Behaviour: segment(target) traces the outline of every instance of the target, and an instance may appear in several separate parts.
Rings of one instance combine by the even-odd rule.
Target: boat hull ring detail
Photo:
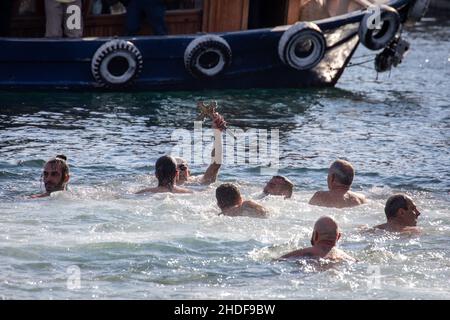
[[[184,63],[187,71],[196,78],[211,78],[222,74],[231,63],[232,59],[232,52],[230,47],[226,40],[216,35],[205,35],[191,41],[185,50],[184,57]]]
[[[298,70],[306,70],[314,68],[322,59],[325,53],[326,47],[326,41],[324,36],[320,29],[316,24],[309,22],[301,22],[295,24],[285,31],[279,41],[278,50],[279,58],[287,65]]]
[[[126,87],[132,84],[135,79],[137,79],[143,68],[143,59],[141,53],[133,43],[129,41],[115,39],[108,42],[99,47],[93,57],[91,65],[91,70],[94,77],[101,86],[109,88],[117,88]]]
[[[371,50],[379,50],[387,46],[395,37],[401,26],[400,17],[397,11],[392,7],[380,5],[379,18],[380,25],[376,26],[377,17],[375,16],[378,12],[367,12],[361,21],[359,28],[359,38],[361,43],[367,48]]]

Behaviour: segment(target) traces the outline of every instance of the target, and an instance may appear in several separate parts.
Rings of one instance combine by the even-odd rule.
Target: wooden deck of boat
[[[166,13],[166,22],[169,34],[194,34],[200,32],[220,32],[245,30],[249,28],[256,28],[295,23],[299,18],[303,0],[205,0],[201,1],[189,0],[165,0],[168,6]],[[87,37],[120,36],[125,35],[125,14],[103,14],[93,15],[92,10],[93,0],[86,0],[82,8],[84,28],[82,36]],[[13,0],[13,12],[11,24],[11,37],[43,37],[45,33],[45,11],[44,0],[35,0],[36,7],[33,13],[19,14],[20,0]],[[139,34],[144,35],[153,34],[150,28],[144,20],[143,27]],[[258,19],[253,19],[254,14],[259,14]],[[255,13],[256,9],[264,12]]]

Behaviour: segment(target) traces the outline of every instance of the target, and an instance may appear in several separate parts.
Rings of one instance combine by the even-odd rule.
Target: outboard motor
[[[380,73],[385,72],[391,70],[392,66],[397,67],[402,61],[405,55],[409,49],[410,45],[407,41],[402,39],[400,36],[396,36],[388,46],[380,53],[376,55],[375,62],[375,67],[376,71]]]

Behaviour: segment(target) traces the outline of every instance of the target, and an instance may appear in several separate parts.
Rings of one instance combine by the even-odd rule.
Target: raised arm
[[[222,132],[226,125],[226,123],[223,118],[220,114],[216,112],[213,116],[213,120],[212,127],[214,130],[214,147],[211,153],[212,161],[201,179],[201,183],[207,185],[213,183],[217,180],[218,173],[221,167],[223,147],[222,142]]]

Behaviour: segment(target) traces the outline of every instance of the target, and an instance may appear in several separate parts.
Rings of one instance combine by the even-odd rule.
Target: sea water
[[[371,64],[347,68],[336,88],[307,90],[258,90],[217,92],[135,93],[0,92],[0,296],[8,299],[450,299],[450,173],[449,169],[450,123],[450,29],[448,23],[428,18],[413,29],[405,32],[405,38],[411,42],[411,51],[399,68],[377,76]],[[279,130],[279,174],[286,175],[295,183],[293,198],[287,200],[272,196],[260,199],[262,188],[270,177],[258,164],[230,162],[222,165],[218,182],[208,187],[195,187],[197,193],[190,195],[134,195],[135,191],[155,184],[154,163],[157,158],[172,151],[177,142],[172,139],[173,131],[182,129],[193,134],[197,101],[216,99],[230,128]],[[309,245],[313,224],[322,215],[332,216],[338,221],[343,234],[338,246],[360,261],[352,264],[307,263],[275,260],[289,251]],[[338,157],[352,162],[356,170],[353,189],[366,195],[369,204],[349,209],[333,209],[310,206],[307,202],[316,190],[326,189],[327,167]],[[366,230],[385,221],[384,206],[386,199],[398,191],[412,196],[421,214],[418,221],[423,233],[414,236]],[[256,199],[270,210],[266,219],[220,216],[215,200],[215,189],[222,181],[238,184],[245,198]],[[26,196],[42,191],[41,172],[46,160],[61,152],[67,155],[70,168],[69,192],[55,193],[49,198],[30,200]],[[355,64],[368,58],[371,52],[359,47],[353,60]],[[203,174],[208,161],[191,165],[192,174]]]

